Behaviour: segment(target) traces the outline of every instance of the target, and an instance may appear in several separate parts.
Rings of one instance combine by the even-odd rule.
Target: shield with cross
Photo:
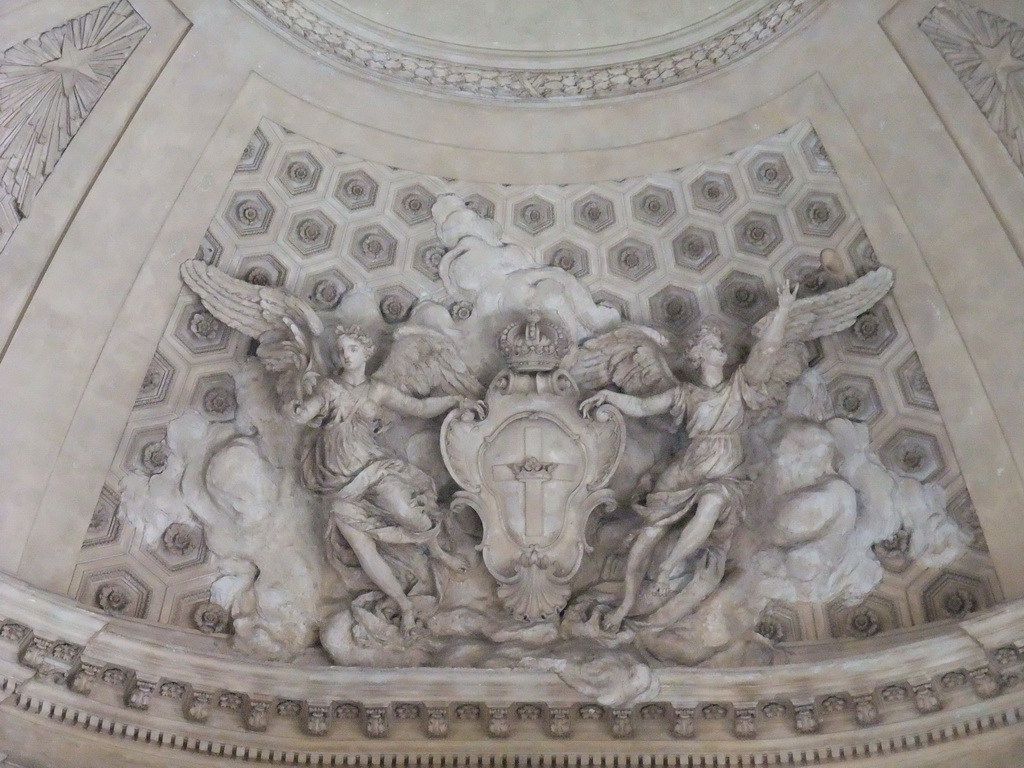
[[[609,405],[597,410],[590,419],[579,414],[580,392],[567,373],[562,371],[503,371],[492,383],[486,396],[486,417],[469,410],[450,413],[442,428],[442,452],[448,469],[461,488],[451,506],[473,508],[483,523],[482,559],[498,583],[498,594],[513,614],[527,621],[543,620],[563,609],[569,597],[571,580],[588,549],[585,533],[588,518],[598,506],[615,504],[607,485],[620,460],[626,434],[621,414]]]

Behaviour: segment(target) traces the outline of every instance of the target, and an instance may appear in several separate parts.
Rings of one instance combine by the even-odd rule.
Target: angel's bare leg
[[[664,537],[666,530],[665,526],[651,525],[643,528],[630,549],[627,559],[624,583],[624,594],[621,604],[603,619],[602,624],[606,631],[617,631],[635,603],[641,585],[654,547]]]
[[[465,573],[468,569],[468,564],[465,559],[457,555],[452,554],[444,550],[435,537],[428,542],[427,547],[430,555],[442,563],[448,568],[458,573]]]
[[[708,550],[706,554],[700,558],[692,579],[664,608],[670,609],[672,617],[682,617],[691,614],[719,585],[724,577],[725,571],[726,555],[724,551],[716,547]],[[656,625],[662,617],[660,608],[648,619]]]
[[[415,534],[426,533],[436,526],[427,513],[421,496],[400,482],[384,481],[375,488],[372,500],[388,511],[394,523]],[[460,573],[467,571],[468,565],[462,558],[447,552],[440,546],[435,532],[425,543],[430,555],[450,569]]]
[[[413,606],[387,562],[380,554],[373,539],[363,532],[335,519],[334,524],[349,543],[364,571],[371,581],[398,604],[401,615],[401,629],[409,634],[415,627],[415,614]]]
[[[655,591],[660,594],[669,592],[669,582],[672,572],[707,540],[719,518],[726,501],[725,496],[716,491],[710,491],[700,498],[693,516],[685,525],[670,552],[659,565],[655,574]]]

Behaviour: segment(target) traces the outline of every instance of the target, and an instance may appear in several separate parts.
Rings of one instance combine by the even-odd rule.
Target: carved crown
[[[510,369],[516,372],[543,372],[558,369],[562,359],[570,352],[570,341],[568,333],[564,327],[537,314],[533,313],[523,320],[505,327],[499,337],[499,348]]]

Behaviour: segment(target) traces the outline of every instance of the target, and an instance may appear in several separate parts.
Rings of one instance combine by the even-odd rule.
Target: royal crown
[[[525,373],[551,371],[558,368],[562,360],[570,352],[571,344],[566,328],[535,313],[523,320],[505,327],[501,333],[498,342],[500,351],[512,371]]]

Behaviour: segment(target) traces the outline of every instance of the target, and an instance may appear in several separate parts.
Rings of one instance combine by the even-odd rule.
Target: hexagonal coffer
[[[747,167],[748,176],[754,189],[763,194],[775,196],[781,195],[788,187],[793,179],[793,175],[784,156],[777,152],[761,152],[748,162]]]
[[[667,189],[653,185],[648,185],[638,192],[632,197],[631,205],[634,218],[656,227],[664,225],[676,212],[675,202],[671,191]]]
[[[700,311],[696,295],[687,289],[675,286],[667,286],[659,291],[650,298],[650,305],[652,318],[656,324],[669,326],[677,330],[683,330],[700,318]]]
[[[338,307],[344,294],[351,288],[352,283],[337,270],[332,268],[326,270],[309,274],[303,284],[302,293],[312,304],[315,308],[321,311],[329,311]]]
[[[921,362],[915,351],[897,368],[897,378],[904,401],[910,405],[930,410],[938,410],[937,404]]]
[[[597,233],[607,228],[615,222],[614,206],[611,201],[596,194],[590,194],[573,203],[573,220],[579,226],[589,231]]]
[[[407,319],[416,301],[416,296],[402,286],[391,286],[380,291],[379,309],[384,320],[389,323],[396,323]]]
[[[96,570],[86,573],[81,582],[78,593],[78,600],[109,614],[129,618],[144,618],[147,614],[152,595],[152,589],[142,578],[125,566]]]
[[[815,132],[811,131],[800,143],[800,147],[809,168],[812,172],[825,175],[831,175],[836,173],[835,169],[823,144]]]
[[[836,415],[843,418],[871,423],[875,421],[882,413],[882,405],[873,381],[868,377],[849,374],[844,374],[837,377],[828,384],[828,390]]]
[[[269,228],[275,212],[273,206],[265,195],[259,190],[236,193],[231,199],[226,210],[225,217],[229,224],[240,237],[246,238],[266,233]]]
[[[720,255],[720,251],[717,238],[714,232],[710,230],[691,225],[682,230],[672,241],[672,249],[675,262],[678,266],[700,272],[708,266]]]
[[[590,273],[589,255],[584,248],[568,241],[561,241],[547,250],[544,255],[546,263],[564,270],[578,277],[583,277]]]
[[[734,228],[738,246],[741,251],[757,256],[766,257],[782,242],[783,238],[781,228],[776,218],[772,214],[756,211],[751,211],[738,221]]]
[[[608,261],[609,270],[614,274],[634,281],[638,280],[654,271],[656,264],[653,246],[634,238],[627,238],[614,246],[609,250]]]
[[[322,171],[322,165],[310,152],[302,151],[288,154],[281,161],[276,178],[283,188],[291,195],[297,195],[306,193],[316,190]]]
[[[432,280],[439,280],[439,267],[446,250],[440,241],[435,238],[419,244],[415,247],[413,262],[414,269]]]
[[[875,307],[859,316],[851,327],[836,336],[843,349],[861,355],[879,355],[893,343],[897,336],[897,331],[888,310],[884,306],[876,305]]]
[[[161,354],[156,352],[148,368],[136,397],[134,408],[141,408],[158,404],[165,399],[174,375],[174,369],[171,363]]]
[[[985,582],[980,579],[955,571],[944,571],[924,587],[921,594],[927,620],[932,621],[946,619],[962,619],[993,604],[994,600],[990,590]]]
[[[689,185],[693,197],[694,204],[697,208],[718,214],[723,212],[736,201],[737,195],[734,184],[727,173],[707,171]]]
[[[801,231],[806,235],[825,238],[834,234],[846,219],[847,214],[837,194],[822,192],[811,192],[802,199],[796,206],[796,214]]]
[[[516,227],[530,234],[535,235],[553,226],[555,222],[555,212],[554,205],[546,199],[537,196],[533,196],[516,204],[513,209],[513,222]]]
[[[728,274],[717,287],[716,291],[720,307],[724,313],[748,324],[754,323],[766,314],[772,307],[772,303],[763,280],[757,276],[734,270]]]
[[[296,214],[292,219],[288,229],[287,240],[290,245],[303,256],[310,256],[329,250],[335,231],[335,224],[322,212],[317,210]]]
[[[431,217],[431,209],[436,199],[432,193],[421,185],[417,184],[400,190],[396,194],[392,210],[407,224],[414,225],[428,221]]]
[[[901,428],[885,444],[878,453],[886,466],[903,475],[925,482],[936,479],[945,472],[946,466],[939,441],[934,435],[913,428]]]
[[[392,265],[395,260],[397,245],[397,241],[392,234],[378,224],[358,229],[353,235],[350,253],[366,270],[373,270]]]
[[[250,138],[246,146],[243,150],[235,169],[237,173],[247,173],[256,171],[260,168],[269,148],[269,142],[261,130],[257,128],[253,135]]]
[[[344,207],[353,212],[371,207],[375,204],[379,187],[376,181],[362,170],[344,173],[340,176],[334,190],[334,196]]]

